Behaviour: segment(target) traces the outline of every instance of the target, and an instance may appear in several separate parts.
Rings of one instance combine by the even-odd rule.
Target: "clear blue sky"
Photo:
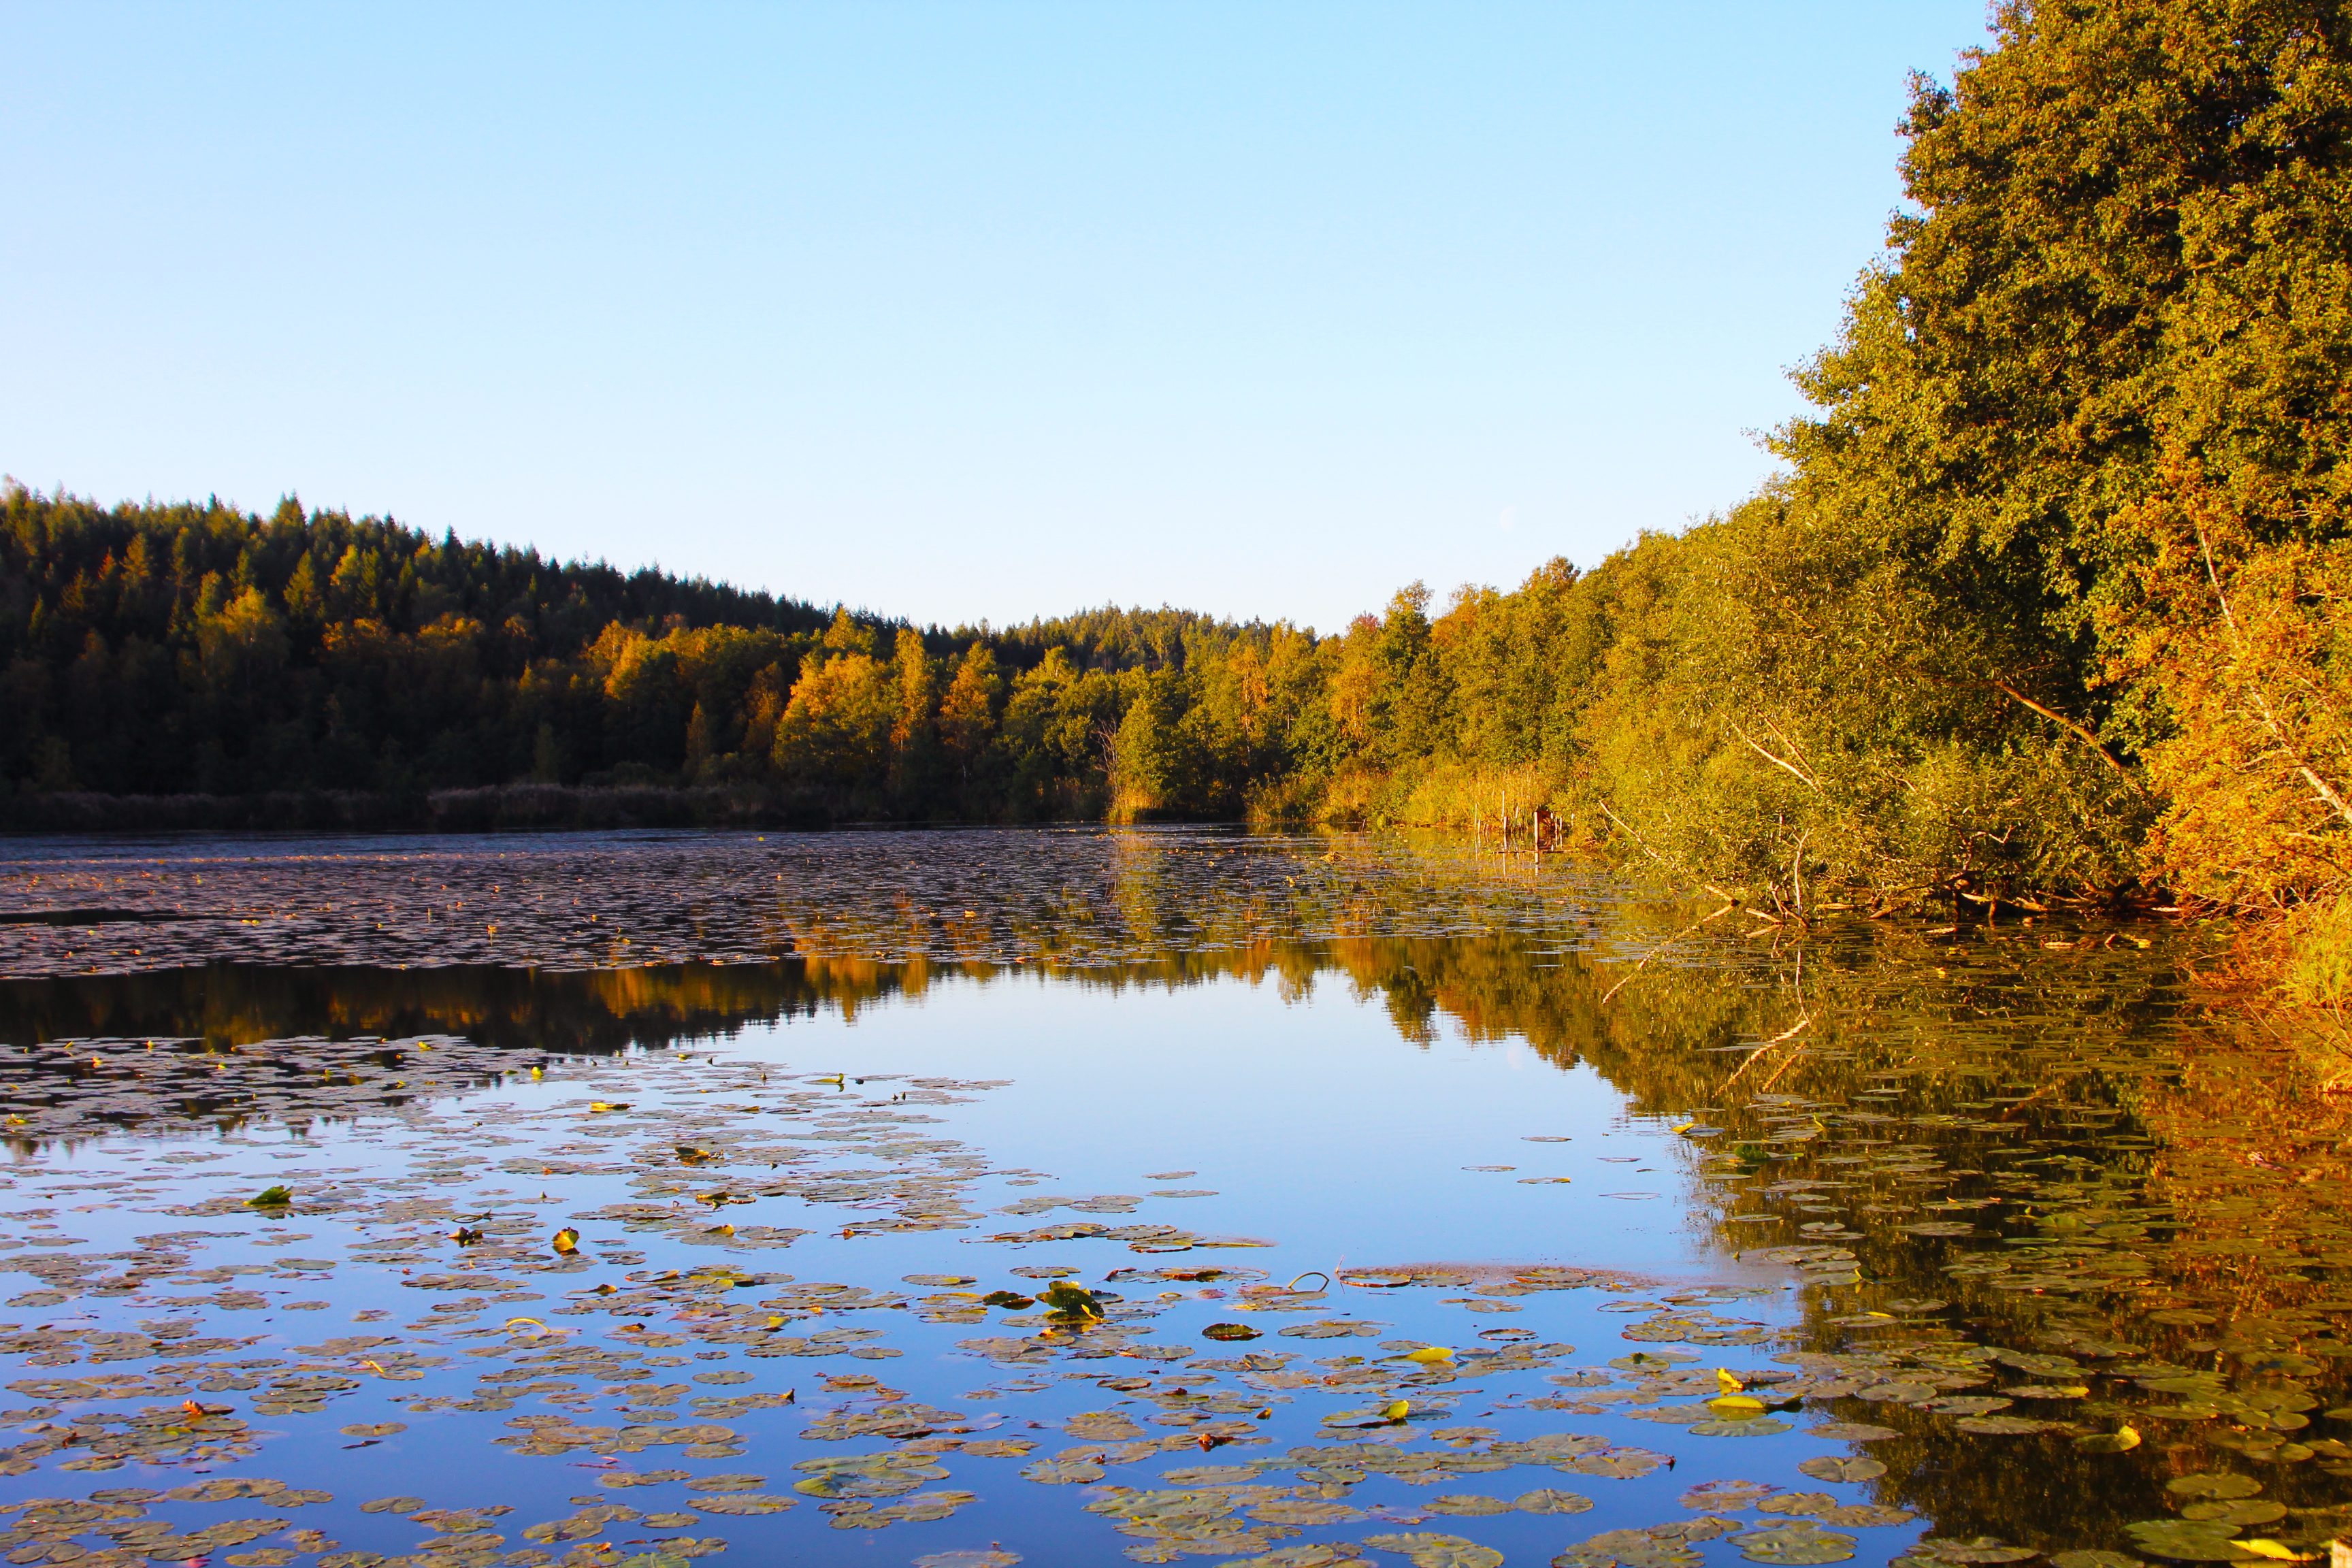
[[[1956,51],[1984,40],[1982,0],[1503,5],[1085,4],[238,5],[0,0],[0,470],[106,500],[213,494],[264,510],[283,492],[429,528],[691,572],[949,624],[1139,602],[1337,625],[1411,581],[1514,583],[1554,553],[1589,564],[1643,529],[1668,529],[1738,500],[1769,468],[1751,437],[1797,409],[1784,373],[1827,339],[1898,197],[1895,127],[1913,68],[1949,76]]]

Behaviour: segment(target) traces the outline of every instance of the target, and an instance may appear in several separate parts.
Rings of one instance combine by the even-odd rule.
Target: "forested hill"
[[[1120,682],[1266,633],[1180,611],[1100,611],[997,633],[930,630],[649,570],[623,572],[302,507],[289,497],[267,519],[218,505],[101,507],[14,489],[0,498],[0,773],[11,796],[349,792],[394,796],[523,782],[592,785],[758,784],[796,815],[1037,816],[1106,810],[1099,728],[1130,705]],[[998,726],[1009,678],[1027,690],[1076,679],[1085,696],[1010,755]],[[1234,808],[1211,787],[1198,809]]]
[[[1784,475],[1705,524],[1638,541],[1582,574],[1555,562],[1510,592],[1474,587],[1440,607],[1417,589],[1331,633],[1116,610],[1001,631],[932,632],[658,576],[564,565],[287,506],[267,522],[214,509],[113,510],[16,494],[0,541],[0,778],[15,821],[49,820],[74,792],[428,791],[517,783],[716,784],[803,817],[1261,816],[1336,822],[1453,822],[1542,805],[1628,860],[1786,909],[2147,892],[2292,916],[2313,994],[2352,992],[2352,21],[2346,0],[2010,0],[1995,8],[1996,41],[1944,85],[1919,79],[1903,130],[1906,200],[1836,338],[1797,378],[1812,408],[1775,435]]]

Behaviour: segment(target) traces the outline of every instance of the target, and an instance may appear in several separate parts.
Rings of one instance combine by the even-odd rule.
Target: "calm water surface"
[[[28,843],[0,847],[0,1095],[12,1160],[0,1182],[0,1505],[9,1562],[468,1568],[724,1563],[1620,1564],[2252,1562],[2310,1554],[2352,1528],[2352,1106],[2328,1047],[2204,1017],[2180,975],[2198,938],[2010,911],[1954,928],[1840,925],[1801,942],[1580,868],[1411,844],[1178,831]]]

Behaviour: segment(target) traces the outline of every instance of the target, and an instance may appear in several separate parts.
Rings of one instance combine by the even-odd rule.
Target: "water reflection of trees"
[[[2352,1309],[2352,1104],[2324,1092],[2342,1067],[2320,1047],[2199,1015],[2185,1004],[2173,957],[2094,933],[1982,929],[1941,938],[1865,926],[1789,950],[1702,931],[1660,952],[1695,916],[1664,905],[1541,914],[1471,896],[1449,906],[1450,934],[1397,935],[1389,900],[1446,894],[1335,876],[1314,936],[1266,934],[1286,921],[1247,906],[1177,908],[1173,862],[1139,862],[1119,889],[1129,924],[1161,938],[1150,951],[1117,963],[880,962],[860,955],[848,932],[797,931],[798,958],[773,963],[595,971],[215,969],[0,984],[0,1040],[178,1034],[232,1045],[295,1035],[459,1034],[488,1043],[579,1051],[688,1044],[828,1010],[848,1016],[949,983],[987,984],[1041,967],[1079,986],[1144,991],[1240,980],[1293,998],[1332,984],[1383,1008],[1405,1040],[1522,1041],[1559,1068],[1589,1065],[1625,1096],[1631,1113],[1696,1122],[1685,1161],[1694,1215],[1726,1255],[1786,1244],[1843,1248],[1854,1280],[1816,1272],[1801,1289],[1803,1343],[1828,1353],[1864,1345],[1973,1342],[2066,1354],[2092,1371],[2134,1360],[2221,1369],[2238,1393],[2301,1384],[2341,1406],[2352,1359],[2326,1354]],[[1971,1436],[1916,1409],[1874,1405],[1852,1411],[1899,1432],[1872,1451],[1890,1466],[1881,1496],[1930,1515],[1943,1533],[2020,1538],[2160,1515],[2165,1476],[2250,1456],[2279,1467],[2267,1496],[2318,1504],[2345,1471],[2323,1446],[2298,1463],[2287,1446],[2320,1432],[2230,1418],[2142,1425],[2147,1445],[2129,1457],[2079,1453],[2063,1433]],[[2119,1424],[2112,1382],[2068,1412],[2087,1427]],[[1919,1234],[1921,1220],[1971,1223],[1972,1236]],[[1034,930],[1047,938],[1070,912],[1036,910]]]

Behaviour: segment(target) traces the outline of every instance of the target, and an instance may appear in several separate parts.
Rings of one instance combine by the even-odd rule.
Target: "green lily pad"
[[[2284,1505],[2269,1500],[2242,1499],[2231,1500],[2214,1500],[2191,1503],[2181,1509],[2184,1520],[2207,1522],[2219,1521],[2242,1526],[2273,1523],[2285,1518],[2289,1511]]]
[[[2234,1562],[2252,1560],[2258,1555],[2236,1545],[2231,1539],[2241,1527],[2228,1522],[2168,1519],[2138,1521],[2126,1527],[2136,1547],[2147,1555],[2179,1562]]]
[[[1846,1561],[1855,1555],[1856,1538],[1820,1528],[1809,1522],[1794,1522],[1743,1533],[1737,1542],[1743,1557],[1752,1562],[1790,1565],[1815,1565]]]

